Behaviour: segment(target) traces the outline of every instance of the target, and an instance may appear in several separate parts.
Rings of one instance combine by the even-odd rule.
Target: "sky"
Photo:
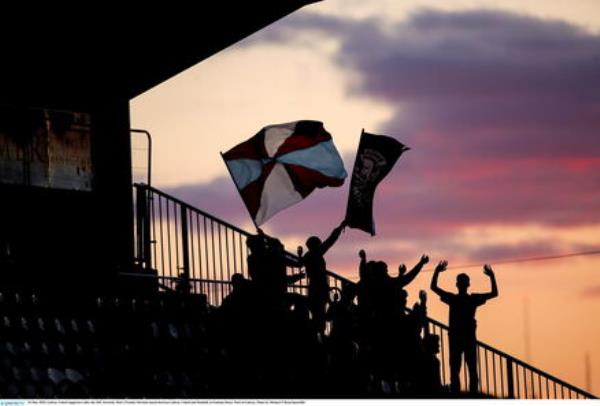
[[[411,148],[377,189],[374,211],[377,237],[348,229],[327,255],[328,268],[356,280],[357,250],[365,248],[370,258],[387,261],[393,276],[399,263],[415,264],[422,253],[429,253],[433,263],[445,258],[453,265],[492,263],[497,275],[501,296],[478,311],[479,339],[585,389],[584,356],[590,354],[593,392],[600,393],[600,256],[585,256],[548,261],[493,265],[501,260],[600,250],[600,3],[596,0],[441,1],[328,0],[303,8],[143,94],[131,102],[131,127],[148,129],[153,135],[153,185],[243,228],[252,230],[251,222],[219,155],[267,125],[306,119],[320,120],[332,135],[350,173],[361,130],[393,136]],[[349,181],[343,187],[317,190],[303,202],[276,215],[262,228],[283,240],[290,251],[312,234],[325,237],[344,217]],[[490,289],[479,266],[444,273],[439,284],[450,291],[458,271],[471,275],[473,292]],[[409,289],[409,303],[429,285],[431,273],[424,271]],[[447,308],[430,294],[430,316],[447,322]],[[143,140],[134,140],[134,165],[143,166]],[[529,317],[530,351],[525,351],[525,306]]]

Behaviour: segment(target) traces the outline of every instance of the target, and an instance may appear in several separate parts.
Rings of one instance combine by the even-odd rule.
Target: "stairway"
[[[155,278],[163,290],[174,290],[184,282],[192,293],[205,294],[210,305],[218,306],[230,290],[229,282],[233,273],[240,273],[248,277],[246,258],[248,254],[245,242],[250,233],[211,215],[157,189],[137,183],[134,187],[135,193],[135,220],[136,260],[142,269],[156,269],[156,274],[146,278]],[[482,395],[498,398],[531,399],[591,399],[595,396],[483,342],[478,342],[477,348],[478,356],[479,388]],[[448,326],[438,321],[429,318],[429,331],[440,336],[440,356],[442,384],[449,385],[449,363]],[[340,289],[345,284],[353,282],[330,271],[328,276],[330,288]],[[304,281],[289,287],[290,292],[304,294],[307,288]],[[461,381],[464,391],[468,388],[468,375],[463,364]],[[292,274],[301,272],[299,267],[289,267],[288,272]],[[297,258],[294,254],[286,253],[292,259]],[[134,274],[130,277],[143,277]]]

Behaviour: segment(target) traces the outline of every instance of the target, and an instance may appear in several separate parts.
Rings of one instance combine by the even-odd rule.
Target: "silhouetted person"
[[[252,287],[249,281],[245,279],[243,275],[239,273],[234,273],[231,278],[232,291],[223,299],[220,309],[223,312],[233,312],[237,313],[241,310],[247,309],[252,299]]]
[[[442,388],[440,373],[440,362],[437,355],[440,351],[440,337],[436,334],[426,334],[423,339],[423,347],[424,353],[422,362],[419,368],[420,375],[419,390],[421,396],[431,398],[441,396]]]
[[[353,303],[356,296],[356,286],[352,284],[346,284],[341,291],[341,298],[330,305],[326,315],[327,320],[332,320],[330,338],[333,343],[340,342],[348,343],[352,341],[355,335],[357,320],[357,312],[356,305]]]
[[[316,325],[318,331],[323,333],[325,326],[325,310],[329,297],[329,287],[327,279],[326,264],[324,256],[328,250],[332,247],[339,237],[346,224],[345,219],[340,225],[333,230],[331,234],[325,241],[321,241],[318,237],[314,236],[309,237],[306,242],[308,250],[301,258],[301,262],[304,267],[309,280],[308,297],[309,307]],[[301,249],[298,253],[301,254]]]
[[[190,294],[191,290],[191,286],[190,281],[188,275],[184,273],[180,273],[179,276],[175,289],[177,293],[181,294],[186,295]]]
[[[247,258],[248,270],[251,279],[261,300],[281,302],[287,291],[288,284],[292,283],[304,277],[303,273],[292,275],[287,275],[287,266],[296,266],[298,265],[286,256],[283,244],[278,239],[265,235],[259,228],[259,234],[248,237],[247,242],[250,253]]]
[[[358,356],[359,347],[356,338],[358,323],[357,306],[353,303],[356,296],[356,285],[349,283],[344,285],[341,291],[341,298],[331,303],[327,311],[326,318],[331,321],[331,330],[328,341],[329,345],[329,353],[331,362],[330,367],[330,379],[328,385],[331,385],[334,394],[342,393],[346,393],[346,396],[358,393],[361,375],[356,361]]]
[[[478,387],[476,342],[476,325],[475,314],[477,307],[482,305],[488,300],[498,296],[497,284],[491,267],[488,263],[484,267],[484,273],[491,279],[491,292],[481,294],[469,294],[467,291],[470,285],[470,280],[467,274],[462,273],[456,276],[456,286],[459,294],[453,294],[438,287],[438,281],[439,273],[445,271],[447,267],[447,261],[441,261],[436,268],[431,283],[431,289],[438,294],[443,302],[449,305],[449,333],[451,380],[451,388],[454,393],[460,392],[460,372],[462,355],[464,354],[466,364],[469,370],[469,388],[471,393],[477,393]]]

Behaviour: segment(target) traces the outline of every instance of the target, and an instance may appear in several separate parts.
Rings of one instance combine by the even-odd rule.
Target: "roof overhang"
[[[77,10],[35,5],[35,9],[2,11],[5,24],[0,30],[5,45],[0,61],[0,102],[33,106],[96,105],[108,100],[129,100],[307,4],[316,2],[312,0],[242,1],[210,1],[181,4],[146,3],[142,6],[132,3],[118,7],[99,6],[97,10]]]

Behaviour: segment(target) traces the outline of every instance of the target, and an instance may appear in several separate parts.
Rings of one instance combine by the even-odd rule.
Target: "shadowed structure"
[[[13,179],[6,172],[0,178],[0,240],[15,269],[2,271],[2,277],[51,282],[63,287],[65,279],[93,285],[89,278],[104,282],[116,269],[130,266],[133,259],[130,122],[128,105],[131,99],[210,56],[312,1],[288,0],[275,2],[214,2],[179,5],[145,5],[137,9],[99,3],[84,8],[50,4],[14,8],[2,7],[1,12],[6,22],[0,29],[3,45],[0,79],[1,135],[6,142],[0,146],[0,157],[14,166],[23,163],[23,173],[29,174],[31,163],[36,164],[37,140],[43,140],[45,157],[53,145],[38,133],[55,124],[48,116],[53,112],[85,114],[89,119],[89,145],[87,150],[93,181],[88,191],[38,186],[28,177]],[[32,142],[26,132],[33,127],[38,131]],[[42,159],[46,172],[52,166],[47,157]],[[13,156],[9,156],[8,141],[13,143]]]

